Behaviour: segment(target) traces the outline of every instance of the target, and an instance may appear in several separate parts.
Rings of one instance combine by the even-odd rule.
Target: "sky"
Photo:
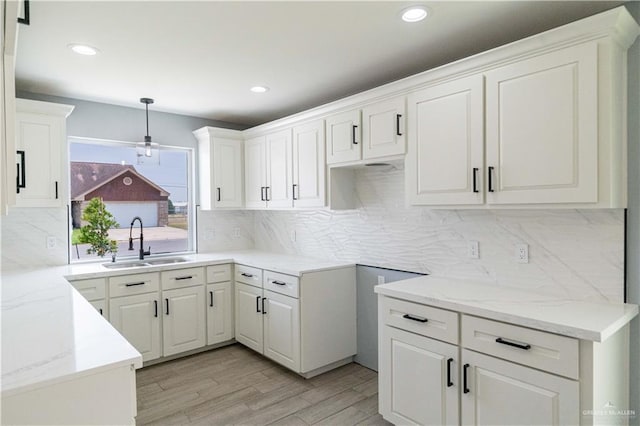
[[[160,156],[160,165],[138,164],[137,155],[135,145],[106,145],[95,143],[83,143],[71,142],[70,147],[70,161],[79,162],[87,162],[125,164],[133,165],[137,171],[170,193],[169,199],[173,202],[188,202],[188,152],[184,150],[161,149],[159,152]]]

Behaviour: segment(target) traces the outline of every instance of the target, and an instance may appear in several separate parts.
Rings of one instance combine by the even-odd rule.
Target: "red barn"
[[[133,217],[138,216],[142,218],[145,227],[168,226],[168,198],[170,194],[162,188],[137,172],[134,166],[129,165],[83,162],[71,162],[70,171],[71,200],[72,204],[72,220],[74,229],[82,226],[81,219],[84,207],[89,200],[96,197],[102,198],[108,211],[113,215],[121,227],[126,227],[130,224]]]

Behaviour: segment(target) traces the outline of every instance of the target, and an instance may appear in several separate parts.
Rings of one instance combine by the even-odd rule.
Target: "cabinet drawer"
[[[578,379],[579,366],[578,362],[579,350],[579,343],[577,339],[490,320],[470,316],[462,315],[462,346],[473,350],[571,378]]]
[[[380,297],[380,311],[379,315],[383,316],[385,324],[415,333],[458,345],[458,314],[450,311],[392,298],[384,297]]]
[[[197,285],[201,285],[205,283],[205,271],[204,267],[196,267],[192,268],[188,268],[166,271],[161,273],[161,281],[163,290],[187,287]]]
[[[223,264],[221,265],[214,265],[206,267],[206,273],[207,283],[212,283],[230,281],[231,279],[231,264]]]
[[[145,273],[143,274],[138,274],[125,276],[121,276],[109,278],[110,293],[110,297],[114,297],[140,294],[158,291],[160,288],[160,277],[158,273]]]
[[[72,286],[84,297],[89,301],[93,301],[105,298],[106,280],[105,278],[96,278],[94,279],[88,279],[75,281],[71,281]]]
[[[263,280],[263,288],[274,292],[297,298],[299,297],[299,281],[298,277],[265,270]]]
[[[235,282],[239,282],[247,284],[258,287],[262,287],[262,270],[257,268],[252,267],[243,265],[235,265]]]

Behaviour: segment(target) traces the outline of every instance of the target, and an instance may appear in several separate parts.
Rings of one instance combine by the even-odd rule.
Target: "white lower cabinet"
[[[606,406],[625,407],[629,404],[626,376],[628,369],[628,325],[604,342],[591,342],[388,297],[379,295],[379,410],[385,419],[395,424],[446,425],[581,425],[610,424],[612,417],[599,418],[597,414]]]
[[[164,304],[163,327],[163,355],[168,356],[205,346],[206,341],[205,332],[204,285],[162,291]]]
[[[264,315],[263,330],[264,343],[263,341],[264,355],[295,371],[299,370],[300,366],[300,328],[299,305],[298,299],[279,294],[265,289],[263,298],[265,302],[262,314]]]
[[[161,324],[159,300],[159,296],[158,292],[154,292],[129,296],[112,298],[110,301],[110,323],[143,355],[143,361],[147,361],[152,360],[161,356]]]
[[[230,281],[219,283],[207,284],[207,345],[215,344],[230,340],[234,337],[233,320],[232,285]]]
[[[235,333],[237,341],[254,350],[261,353],[263,352],[263,335],[262,300],[262,289],[249,285],[235,282],[235,326],[236,330]]]

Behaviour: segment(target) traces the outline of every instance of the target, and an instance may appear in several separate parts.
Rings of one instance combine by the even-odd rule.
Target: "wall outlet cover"
[[[46,245],[47,249],[55,249],[57,246],[57,240],[55,236],[47,236],[46,239]]]
[[[529,263],[529,261],[528,244],[517,244],[515,250],[515,258],[517,263],[521,263],[525,264]]]
[[[479,259],[479,242],[477,241],[469,241],[468,244],[468,257],[472,259]]]

